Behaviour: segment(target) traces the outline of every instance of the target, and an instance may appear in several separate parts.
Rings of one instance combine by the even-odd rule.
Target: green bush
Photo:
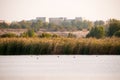
[[[36,36],[35,33],[33,29],[29,29],[28,31],[21,34],[20,36],[23,37],[35,37]]]
[[[115,33],[116,32],[120,30],[120,20],[113,19],[112,18],[109,22],[108,35],[110,37],[112,37]]]
[[[115,31],[114,36],[119,37],[120,37],[120,30],[116,32]]]
[[[67,37],[70,38],[76,38],[76,35],[71,33],[70,34],[69,32]]]
[[[96,26],[98,27],[93,27],[90,32],[86,37],[90,37],[99,38],[103,38],[105,36],[105,32],[103,26]]]
[[[57,35],[58,34],[53,34],[52,37],[54,38],[61,37]]]
[[[7,38],[17,37],[17,35],[13,33],[7,33],[0,36],[2,38],[9,37]]]
[[[52,34],[48,33],[42,33],[42,34],[38,36],[41,38],[48,38],[52,37]]]

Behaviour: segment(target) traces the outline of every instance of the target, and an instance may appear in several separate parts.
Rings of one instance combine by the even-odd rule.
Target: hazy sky
[[[0,0],[0,20],[5,20],[10,21],[21,20],[26,19],[24,20],[34,19],[36,17],[66,17],[70,18],[79,17],[84,17],[85,19],[94,20],[106,20],[110,18],[113,18],[120,19],[120,0]]]

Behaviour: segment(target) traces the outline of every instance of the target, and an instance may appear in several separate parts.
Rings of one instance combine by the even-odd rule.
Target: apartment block
[[[82,21],[83,20],[82,17],[76,17],[75,20],[78,21]]]
[[[59,17],[57,18],[49,18],[49,23],[53,23],[59,25],[66,19],[63,17]]]
[[[46,17],[36,17],[37,22],[39,20],[43,22],[46,22]]]

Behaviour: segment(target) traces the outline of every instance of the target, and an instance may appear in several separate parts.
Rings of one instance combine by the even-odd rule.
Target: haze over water
[[[56,56],[58,55],[50,56],[34,56],[30,55],[32,56],[0,56],[0,80],[120,80],[120,56],[88,56],[70,55],[71,56],[62,55]]]

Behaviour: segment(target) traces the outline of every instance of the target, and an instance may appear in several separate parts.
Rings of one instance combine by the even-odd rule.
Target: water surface
[[[90,56],[72,55],[67,56],[65,55],[44,56],[35,56],[31,55],[29,56],[0,56],[0,80],[120,80],[120,56],[94,56],[96,55]]]

